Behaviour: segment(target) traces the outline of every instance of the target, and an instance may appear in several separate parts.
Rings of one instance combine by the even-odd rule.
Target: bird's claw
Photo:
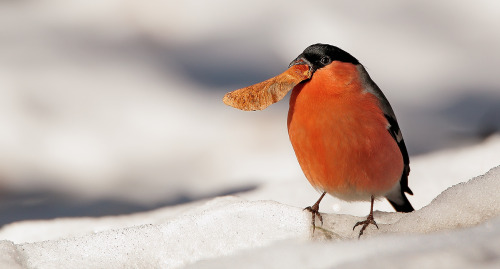
[[[312,222],[311,222],[313,229],[313,234],[315,230],[315,220],[316,216],[317,216],[321,223],[321,227],[323,224],[323,219],[321,215],[318,210],[319,210],[319,205],[315,204],[315,205],[304,208],[303,210],[307,210],[307,211],[311,212],[312,216]]]
[[[360,238],[367,226],[371,224],[375,225],[378,230],[379,228],[377,224],[374,219],[372,214],[371,214],[369,215],[368,215],[367,219],[363,221],[360,221],[355,224],[353,228],[353,232],[357,226],[362,225],[362,227],[358,236],[358,240]]]

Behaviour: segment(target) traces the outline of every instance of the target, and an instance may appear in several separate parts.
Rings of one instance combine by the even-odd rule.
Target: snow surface
[[[190,267],[308,268],[425,267],[446,268],[499,267],[499,194],[500,136],[493,133],[500,131],[500,80],[498,76],[500,35],[495,35],[500,26],[500,2],[489,0],[466,2],[428,0],[416,2],[388,0],[360,4],[352,1],[317,1],[305,8],[301,1],[216,1],[43,0],[39,1],[0,1],[0,268],[111,268]],[[416,195],[408,197],[418,211],[407,215],[394,213],[386,200],[377,200],[375,216],[381,229],[369,227],[360,241],[351,226],[368,214],[368,203],[349,203],[327,196],[320,205],[326,223],[311,238],[310,215],[301,209],[315,202],[319,196],[305,179],[297,163],[286,132],[286,100],[258,113],[245,113],[222,105],[221,99],[224,93],[279,74],[306,46],[318,42],[331,43],[349,51],[360,60],[390,100],[402,129],[411,157],[410,187]]]
[[[216,268],[237,264],[249,268],[261,267],[270,268],[281,268],[285,266],[293,268],[324,268],[339,264],[344,268],[358,268],[370,261],[376,269],[390,265],[396,267],[412,262],[410,268],[427,265],[443,268],[466,268],[473,265],[495,266],[500,265],[500,193],[500,165],[487,173],[447,189],[438,196],[428,205],[410,214],[394,213],[376,211],[375,216],[380,228],[368,227],[360,241],[356,240],[358,232],[352,230],[352,225],[363,218],[351,215],[324,213],[324,226],[317,228],[315,234],[311,233],[310,214],[298,207],[267,200],[250,200],[233,196],[221,197],[195,203],[119,217],[59,219],[47,221],[29,221],[11,224],[0,230],[0,237],[6,239],[1,244],[2,266],[17,265],[30,268],[103,268],[107,267],[174,268],[189,265],[211,268]],[[441,153],[444,162],[457,152],[451,151]],[[292,194],[287,189],[277,186],[275,192]],[[489,142],[482,146],[491,150],[496,150]],[[500,145],[500,137],[495,137],[496,146]],[[429,163],[437,162],[430,155]],[[415,196],[428,196],[425,192]],[[289,182],[282,182],[282,186],[287,186]],[[478,150],[473,147],[468,153]]]
[[[75,237],[31,243],[15,244],[9,241],[2,241],[2,266],[15,264],[32,268],[77,268],[130,267],[149,268],[153,267],[172,268],[200,261],[201,265],[213,268],[237,264],[246,267],[259,266],[276,268],[285,266],[293,268],[314,267],[325,267],[342,264],[354,269],[367,261],[358,262],[360,256],[375,260],[376,267],[405,265],[411,257],[413,269],[426,264],[441,265],[445,268],[463,267],[480,264],[500,265],[500,196],[498,190],[500,179],[500,166],[486,174],[448,189],[439,196],[429,205],[411,214],[391,213],[375,214],[380,229],[369,228],[365,237],[370,240],[356,241],[357,232],[352,230],[352,226],[359,218],[353,216],[332,214],[325,215],[325,225],[314,234],[313,239],[322,238],[321,242],[308,240],[310,236],[309,214],[297,208],[270,201],[247,201],[234,197],[216,198],[168,220],[164,220],[157,224],[147,224],[119,229],[114,229],[84,236]],[[449,231],[479,224],[494,217],[498,218],[472,229]],[[248,250],[230,258],[224,257],[241,250]],[[413,234],[428,234],[418,237]],[[426,258],[438,259],[431,262]],[[374,236],[387,233],[387,236]]]

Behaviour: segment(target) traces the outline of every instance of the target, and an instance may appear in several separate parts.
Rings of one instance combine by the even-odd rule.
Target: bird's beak
[[[312,74],[310,66],[306,60],[297,58],[291,63],[286,71],[279,75],[260,83],[244,88],[227,93],[223,98],[223,102],[227,105],[246,111],[262,110],[275,103],[283,99],[286,94],[298,84],[303,81],[311,78]]]
[[[305,65],[309,66],[309,69],[312,69],[312,67],[311,63],[307,60],[305,58],[303,54],[301,54],[289,64],[289,68],[295,65]]]

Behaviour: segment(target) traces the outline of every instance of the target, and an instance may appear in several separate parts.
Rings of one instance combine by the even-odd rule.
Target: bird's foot
[[[357,226],[362,225],[362,227],[359,233],[358,238],[359,239],[368,225],[372,224],[375,225],[379,230],[379,228],[373,217],[373,215],[374,214],[370,213],[367,218],[366,220],[358,222],[354,225],[353,230],[354,230]]]
[[[323,219],[320,213],[319,212],[319,203],[316,203],[312,206],[310,206],[303,209],[311,212],[312,216],[312,220],[313,234],[315,230],[315,217],[317,216],[321,223],[321,227],[323,224]]]

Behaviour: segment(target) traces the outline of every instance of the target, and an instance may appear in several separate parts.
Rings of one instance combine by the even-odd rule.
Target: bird
[[[410,162],[408,152],[395,114],[387,98],[369,75],[364,66],[352,55],[336,46],[318,43],[308,47],[290,63],[287,71],[275,77],[260,83],[228,93],[223,98],[224,103],[242,110],[261,110],[282,99],[291,89],[287,121],[288,135],[299,164],[305,176],[311,185],[322,194],[312,206],[304,208],[312,214],[311,222],[314,234],[316,216],[323,225],[323,219],[319,209],[320,203],[326,194],[348,201],[370,201],[370,211],[365,220],[355,223],[354,228],[361,225],[358,240],[370,224],[378,226],[373,216],[373,206],[376,198],[385,197],[396,211],[407,213],[415,210],[405,194],[414,195],[408,185],[408,178],[410,171]]]
[[[414,195],[408,185],[408,178],[410,171],[408,152],[395,114],[387,98],[371,78],[362,64],[352,55],[338,47],[326,44],[315,44],[308,47],[295,59],[290,63],[289,68],[298,65],[307,65],[311,74],[310,78],[302,81],[293,88],[290,99],[287,123],[289,138],[303,173],[313,187],[321,192],[320,198],[311,206],[304,208],[312,214],[313,234],[315,226],[315,216],[323,223],[322,217],[319,211],[319,205],[326,193],[346,201],[371,201],[370,211],[366,219],[355,224],[352,230],[361,225],[358,239],[370,223],[379,228],[373,216],[373,206],[376,198],[385,197],[396,211],[408,213],[415,211],[405,194]]]

